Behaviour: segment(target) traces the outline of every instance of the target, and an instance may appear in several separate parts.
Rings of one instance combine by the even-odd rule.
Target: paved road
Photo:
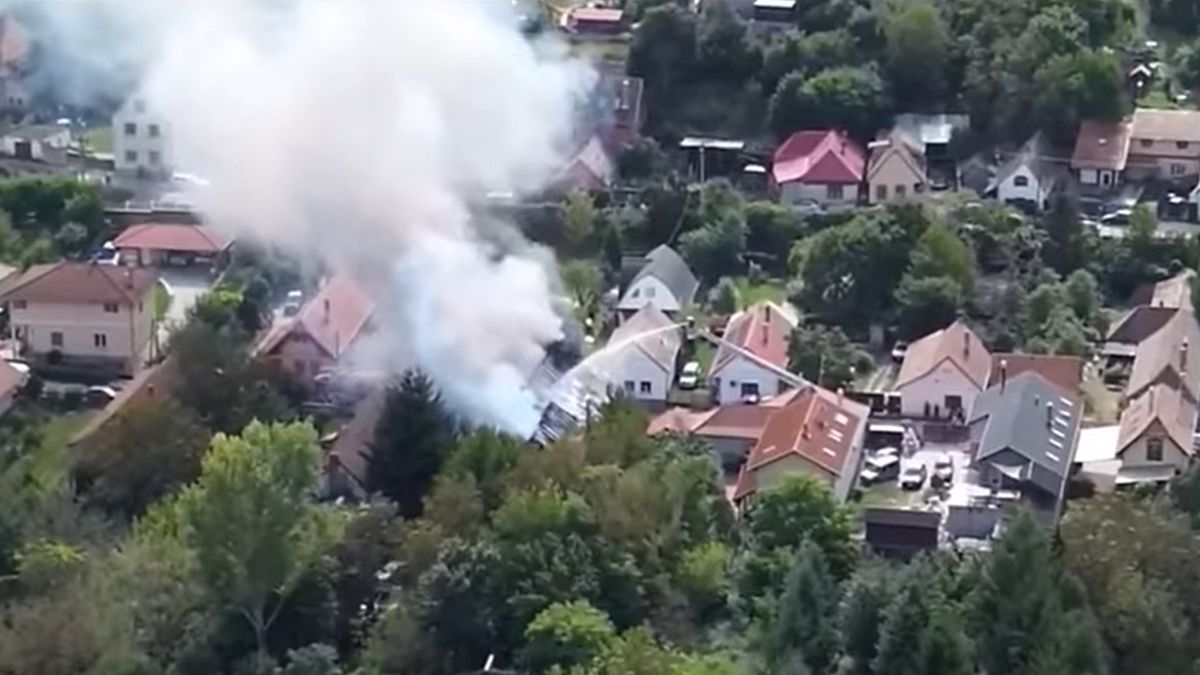
[[[160,337],[165,341],[176,327],[181,326],[186,322],[188,312],[195,304],[199,296],[209,289],[213,281],[206,269],[163,269],[162,277],[173,297],[165,317],[160,326]]]

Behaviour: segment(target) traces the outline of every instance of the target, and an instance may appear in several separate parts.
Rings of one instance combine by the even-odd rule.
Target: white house
[[[55,125],[26,125],[13,128],[0,135],[0,150],[6,155],[17,159],[32,160],[65,160],[65,152],[71,141],[69,128]]]
[[[991,370],[991,355],[980,339],[962,321],[957,321],[946,328],[930,334],[912,343],[908,348],[894,388],[901,396],[901,411],[905,416],[941,418],[966,415],[972,408],[976,397],[987,385]]]
[[[1057,185],[1060,172],[1055,170],[1049,156],[1046,144],[1039,133],[1033,136],[1022,148],[1019,152],[1002,165],[987,190],[987,194],[993,194],[1001,202],[1017,205],[1026,205],[1037,210],[1042,210],[1048,207],[1049,198]]]
[[[112,127],[115,169],[119,172],[141,176],[165,178],[171,174],[173,163],[170,129],[165,120],[149,111],[145,99],[131,97],[114,115]]]
[[[612,384],[621,388],[628,397],[642,401],[661,404],[665,402],[674,380],[676,361],[682,342],[681,331],[671,319],[653,305],[646,305],[619,326],[612,334],[606,346],[606,362],[601,365]]]
[[[787,370],[789,337],[797,322],[796,317],[775,303],[761,302],[734,315],[729,321],[710,368],[709,379],[716,403],[728,403],[776,396],[803,384],[803,378]]]
[[[1118,485],[1164,482],[1186,470],[1194,457],[1193,436],[1197,414],[1196,404],[1190,400],[1183,388],[1164,384],[1155,384],[1128,402],[1120,417],[1116,454],[1121,466],[1114,481]]]
[[[627,286],[618,303],[618,310],[622,319],[626,319],[647,305],[653,306],[669,316],[675,315],[692,301],[700,283],[677,252],[665,245],[660,245],[648,254],[643,265]]]

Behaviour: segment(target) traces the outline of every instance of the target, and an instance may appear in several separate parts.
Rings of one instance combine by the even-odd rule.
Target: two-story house
[[[796,207],[805,207],[815,204],[827,207],[850,206],[857,203],[866,168],[866,151],[842,130],[804,130],[793,133],[777,149],[774,154],[771,176],[782,203]]]
[[[1151,178],[1160,178],[1178,182],[1194,183],[1196,176],[1200,174],[1200,111],[1190,110],[1164,110],[1139,108],[1135,112],[1132,119],[1127,170],[1130,176],[1138,179]]]
[[[645,256],[640,267],[624,289],[617,306],[620,318],[625,320],[647,305],[652,305],[668,315],[677,318],[681,310],[692,303],[700,283],[684,260],[675,250],[664,244],[657,247]]]
[[[971,411],[976,397],[986,387],[991,371],[992,357],[984,344],[964,322],[956,321],[949,326],[919,339],[909,346],[897,377],[895,388],[901,398],[901,410],[905,416],[945,419],[964,416]]]
[[[789,337],[797,322],[796,316],[775,303],[764,301],[751,306],[734,315],[728,323],[710,367],[709,377],[715,402],[722,403],[753,401],[779,395],[804,383],[801,377],[787,370]]]
[[[145,99],[135,97],[126,101],[113,117],[112,130],[115,168],[120,173],[142,177],[165,178],[171,175],[173,162],[170,129],[165,120],[148,109]]]
[[[608,360],[603,366],[614,386],[621,388],[626,396],[656,408],[663,406],[672,387],[675,375],[676,361],[682,342],[681,328],[654,305],[646,305],[615,329],[610,337],[602,357]]]
[[[900,131],[894,130],[886,138],[870,143],[871,153],[866,175],[868,200],[873,204],[885,202],[892,199],[902,199],[918,195],[926,191],[928,184],[925,155],[916,142]]]
[[[126,268],[78,262],[64,261],[36,266],[5,281],[0,289],[0,298],[9,307],[11,328],[21,356],[39,367],[61,367],[133,376],[154,355],[156,326],[154,292],[159,273],[151,268]]]

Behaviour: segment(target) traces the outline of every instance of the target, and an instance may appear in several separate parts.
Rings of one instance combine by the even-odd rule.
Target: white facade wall
[[[26,302],[23,307],[20,301],[10,301],[11,323],[15,332],[21,337],[27,353],[43,355],[59,350],[65,357],[101,358],[121,359],[129,363],[129,372],[135,371],[147,356],[154,331],[153,296],[152,291],[136,306],[117,304],[116,312],[105,311],[103,304],[54,303]],[[61,345],[55,345],[55,333],[61,334]]]
[[[618,358],[619,362],[612,367],[610,376],[612,384],[624,390],[625,394],[633,399],[647,401],[665,401],[672,383],[673,373],[669,373],[640,349],[635,346],[623,348]],[[650,391],[644,391],[643,387],[648,384]]]
[[[719,403],[737,402],[741,400],[742,384],[748,382],[757,383],[760,398],[772,397],[798,385],[799,377],[785,378],[775,371],[739,354],[719,369],[710,374],[710,380],[719,386],[714,387],[714,398]]]
[[[1156,467],[1166,465],[1171,465],[1181,472],[1187,469],[1189,462],[1189,457],[1165,432],[1161,426],[1156,423],[1151,426],[1119,455],[1123,468],[1136,467]],[[1147,444],[1152,439],[1161,439],[1163,448],[1163,460],[1160,462],[1147,460]]]
[[[946,396],[961,396],[963,413],[970,413],[975,399],[981,389],[973,382],[955,365],[948,359],[943,359],[932,371],[898,389],[901,399],[901,411],[905,416],[920,417],[925,416],[925,407],[928,402],[931,412],[935,405],[939,409],[941,418],[946,416]]]
[[[639,279],[627,289],[619,305],[619,309],[632,314],[649,304],[667,314],[678,312],[681,308],[681,304],[668,287],[659,278],[652,276],[646,276]]]
[[[1024,200],[1034,202],[1040,206],[1045,198],[1045,194],[1038,179],[1028,165],[1022,165],[997,186],[997,198],[1001,201],[1006,202],[1012,200]],[[1018,185],[1022,178],[1026,181],[1026,185]]]
[[[155,174],[169,174],[173,165],[172,144],[168,127],[165,120],[138,107],[139,101],[131,99],[113,117],[112,131],[115,168],[119,171],[133,172],[140,171]]]
[[[781,203],[793,206],[805,203],[810,200],[826,205],[838,205],[847,206],[856,204],[858,200],[858,184],[841,185],[842,195],[841,199],[831,198],[829,194],[829,186],[825,184],[807,183],[795,181],[781,184],[780,191]]]

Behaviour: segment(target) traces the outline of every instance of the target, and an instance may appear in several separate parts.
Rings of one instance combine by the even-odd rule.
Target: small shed
[[[865,536],[867,545],[877,554],[889,557],[909,558],[923,551],[935,550],[938,546],[941,520],[941,514],[935,511],[885,508],[868,508],[864,513]]]

